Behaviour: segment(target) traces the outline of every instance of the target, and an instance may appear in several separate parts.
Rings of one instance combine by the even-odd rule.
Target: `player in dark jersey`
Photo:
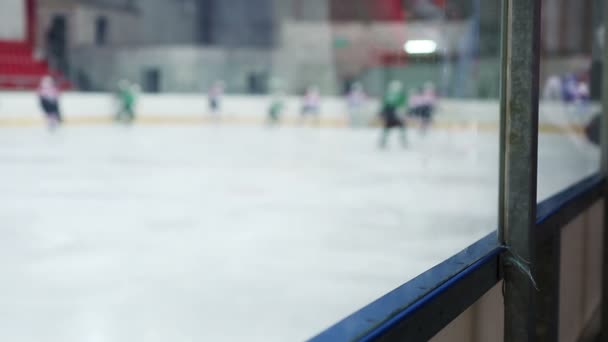
[[[384,97],[380,114],[383,122],[383,127],[379,144],[380,148],[386,148],[388,137],[391,129],[396,128],[400,130],[401,143],[403,147],[407,147],[406,133],[405,129],[406,129],[404,121],[400,116],[401,111],[404,109],[406,102],[407,102],[402,83],[398,81],[392,81],[389,85],[388,89]]]
[[[49,129],[54,130],[62,121],[59,106],[59,101],[60,91],[55,82],[51,76],[44,76],[41,81],[40,85],[38,89],[38,94],[41,106],[46,116]]]

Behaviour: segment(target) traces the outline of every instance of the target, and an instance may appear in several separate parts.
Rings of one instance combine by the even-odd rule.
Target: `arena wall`
[[[0,22],[0,41],[25,41],[27,37],[26,5],[25,0],[2,0],[0,3],[0,13],[9,13],[12,15],[4,16]]]

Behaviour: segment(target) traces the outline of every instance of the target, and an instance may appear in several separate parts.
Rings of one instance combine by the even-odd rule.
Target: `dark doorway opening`
[[[251,72],[248,76],[247,80],[248,88],[248,92],[251,94],[266,94],[268,91],[268,74],[264,72]]]
[[[150,93],[160,93],[161,73],[158,68],[149,68],[144,71],[143,78],[143,91]]]
[[[53,69],[60,71],[65,74],[69,74],[69,66],[67,52],[67,18],[63,15],[55,15],[52,19],[51,24],[46,34],[46,45],[48,62]]]
[[[214,30],[214,11],[216,11],[214,0],[199,0],[199,40],[201,44],[206,45],[210,45],[215,43]]]
[[[98,46],[103,46],[107,44],[107,40],[108,22],[106,17],[101,16],[96,19],[95,24],[95,44]]]

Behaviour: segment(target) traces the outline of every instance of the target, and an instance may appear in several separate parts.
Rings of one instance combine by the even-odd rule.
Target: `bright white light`
[[[404,51],[409,54],[429,54],[434,53],[437,49],[437,45],[435,41],[429,40],[408,40],[404,45]]]

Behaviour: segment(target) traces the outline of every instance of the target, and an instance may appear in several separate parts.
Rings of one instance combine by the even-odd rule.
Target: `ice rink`
[[[496,131],[469,128],[433,130],[425,136],[409,131],[409,148],[401,149],[395,133],[387,150],[377,149],[378,131],[374,129],[313,128],[210,125],[141,126],[67,126],[52,134],[40,127],[0,128],[0,219],[1,225],[0,340],[13,342],[256,341],[289,341],[306,339],[469,245],[496,228],[498,165],[498,139]],[[597,170],[599,151],[577,135],[545,134],[540,136],[539,198],[544,198]]]

